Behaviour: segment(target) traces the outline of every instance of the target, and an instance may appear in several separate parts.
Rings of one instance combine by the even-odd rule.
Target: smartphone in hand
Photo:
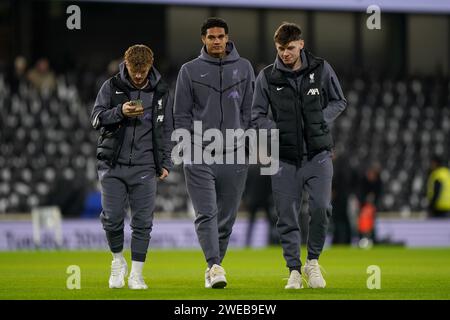
[[[140,107],[142,108],[142,100],[138,99],[140,100],[132,100],[128,103],[133,106]]]

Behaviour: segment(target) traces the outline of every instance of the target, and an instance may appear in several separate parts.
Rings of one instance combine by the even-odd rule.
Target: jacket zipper
[[[130,152],[129,159],[129,166],[131,166],[132,155],[133,151],[134,142],[135,138],[135,134],[137,122],[137,116],[134,121],[134,125],[132,139]],[[141,90],[138,90],[138,99],[140,99],[140,96]]]
[[[223,73],[222,66],[222,59],[220,59],[219,71],[220,85],[220,104],[221,114],[220,129],[222,132],[222,128],[224,119],[224,115],[222,101],[222,71]]]
[[[298,82],[296,78],[295,81],[295,91],[296,97],[295,112],[296,118],[298,121],[298,116],[299,100],[301,99],[299,93],[298,86]],[[303,151],[304,147],[303,145],[303,141],[301,141],[301,145],[302,147],[300,151],[298,147],[297,150],[297,154],[299,163],[301,164],[303,159]],[[299,127],[298,125],[296,126],[297,132],[297,136],[298,146],[300,142],[299,135]],[[302,132],[303,130],[303,119],[299,119],[301,120]]]

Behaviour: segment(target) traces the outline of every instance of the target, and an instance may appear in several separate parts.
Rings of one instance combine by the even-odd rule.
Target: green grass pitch
[[[304,300],[313,299],[450,299],[450,249],[408,249],[397,247],[376,247],[370,250],[346,247],[332,247],[323,252],[320,261],[325,270],[327,289],[317,289],[287,290],[283,289],[288,275],[279,246],[262,249],[230,249],[223,264],[227,272],[228,286],[222,290],[203,289],[205,264],[201,250],[150,250],[144,270],[144,275],[149,288],[145,291],[133,291],[126,288],[113,290],[108,288],[108,281],[111,256],[107,251],[60,251],[4,252],[0,253],[0,299],[83,299],[87,300],[102,299],[166,299],[170,300],[209,299],[241,300],[262,299],[267,300],[290,299]],[[69,265],[79,265],[81,272],[81,290],[70,290],[66,288],[66,281],[69,276],[66,272]],[[369,265],[378,265],[381,271],[381,289],[367,289],[367,280],[371,275],[366,272]],[[129,250],[125,255],[130,262]],[[306,251],[302,248],[303,257]]]

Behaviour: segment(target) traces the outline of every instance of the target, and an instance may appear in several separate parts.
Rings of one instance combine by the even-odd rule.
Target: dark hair
[[[275,32],[274,37],[274,41],[282,45],[285,45],[292,41],[302,40],[302,32],[300,28],[297,24],[288,22],[283,22],[278,28]]]
[[[216,27],[223,28],[224,28],[225,32],[225,34],[228,34],[229,29],[227,24],[226,21],[220,18],[215,17],[211,17],[204,21],[204,22],[201,28],[201,35],[204,36],[206,35],[208,29]]]

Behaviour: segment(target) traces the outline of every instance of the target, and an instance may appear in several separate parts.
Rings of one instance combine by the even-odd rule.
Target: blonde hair
[[[154,60],[153,51],[147,46],[142,44],[138,44],[132,46],[127,49],[124,55],[124,58],[127,64],[133,69],[137,70],[144,69],[152,65]]]

